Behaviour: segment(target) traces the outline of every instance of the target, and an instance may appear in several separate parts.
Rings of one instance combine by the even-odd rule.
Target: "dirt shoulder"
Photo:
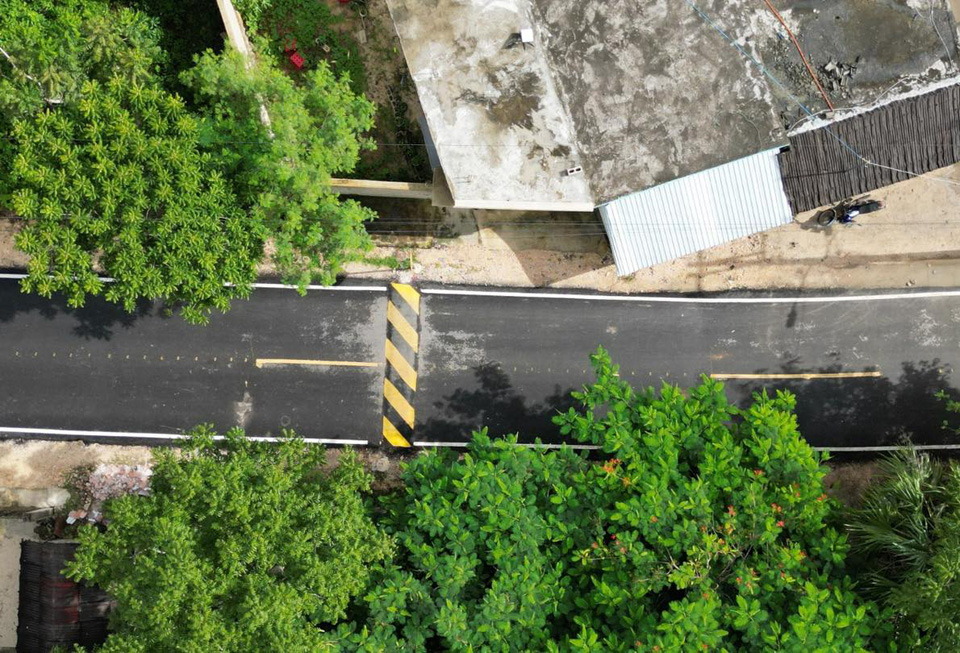
[[[559,221],[553,231],[544,226],[544,219],[525,214],[526,224],[516,218],[490,217],[488,212],[475,212],[480,229],[476,235],[437,241],[429,248],[379,247],[376,255],[415,256],[414,281],[501,286],[578,288],[620,293],[714,292],[731,290],[806,289],[863,289],[960,286],[960,166],[953,166],[870,193],[886,203],[883,211],[861,217],[855,224],[820,229],[809,224],[815,212],[800,214],[792,224],[724,244],[620,278],[616,274],[609,248],[594,218],[594,227],[585,222],[579,229]],[[357,265],[349,271],[365,278],[390,278],[392,274]]]
[[[360,279],[402,279],[407,281],[491,286],[576,288],[618,293],[675,293],[743,290],[891,289],[910,287],[960,287],[960,164],[881,189],[870,195],[886,202],[883,211],[860,217],[856,223],[823,229],[810,226],[814,212],[800,214],[792,224],[724,244],[620,278],[616,274],[608,245],[597,217],[590,214],[546,214],[430,209],[438,214],[430,229],[442,233],[450,225],[458,236],[445,238],[377,235],[380,245],[372,255],[415,261],[412,272],[400,272],[366,264],[350,264],[347,275]],[[12,248],[18,221],[0,217],[0,267],[24,268],[27,258]],[[410,212],[420,224],[425,209],[411,201]],[[404,216],[398,213],[388,217],[403,225]],[[400,211],[400,200],[392,202],[390,211]],[[260,269],[265,274],[272,272],[268,263]]]

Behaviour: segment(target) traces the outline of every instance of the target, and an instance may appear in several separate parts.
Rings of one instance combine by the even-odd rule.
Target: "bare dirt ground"
[[[870,193],[885,202],[883,211],[863,216],[853,224],[820,229],[810,224],[815,212],[802,213],[789,225],[719,246],[618,278],[598,221],[581,216],[582,226],[550,224],[532,214],[510,219],[477,210],[478,234],[435,242],[429,248],[380,247],[376,255],[415,256],[414,280],[440,283],[590,289],[619,293],[684,292],[712,292],[743,289],[852,289],[960,286],[960,166],[953,166]],[[366,278],[389,278],[393,274],[358,265],[349,270]]]
[[[0,441],[0,487],[24,489],[42,489],[62,485],[65,474],[78,467],[102,463],[139,464],[151,461],[150,448],[144,447],[86,444],[79,442],[42,441]]]

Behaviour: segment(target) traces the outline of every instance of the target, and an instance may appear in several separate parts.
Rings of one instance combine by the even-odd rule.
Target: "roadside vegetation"
[[[449,450],[418,455],[405,464],[400,482],[371,491],[371,478],[349,449],[340,453],[339,466],[325,466],[323,448],[306,446],[291,434],[279,445],[251,442],[237,429],[219,441],[203,426],[190,435],[180,456],[159,451],[149,497],[129,496],[106,503],[106,527],[81,527],[79,553],[68,574],[102,586],[118,600],[105,650],[187,649],[270,650],[393,651],[782,651],[957,650],[960,639],[955,620],[960,564],[960,478],[952,466],[909,451],[889,459],[855,511],[836,503],[824,486],[825,462],[798,434],[791,394],[759,395],[743,410],[729,404],[720,383],[705,377],[696,388],[633,389],[600,349],[591,359],[597,380],[574,395],[579,405],[555,419],[562,432],[573,441],[598,447],[594,452],[517,446],[515,437],[496,439],[478,431],[465,454]]]
[[[0,0],[0,204],[23,220],[15,246],[30,257],[24,290],[47,296],[63,291],[74,308],[96,295],[131,310],[139,299],[163,300],[193,323],[204,323],[212,310],[227,311],[231,300],[248,294],[269,241],[270,263],[287,283],[332,283],[346,261],[362,258],[373,246],[363,225],[376,217],[372,211],[329,191],[329,177],[354,171],[363,152],[373,147],[368,135],[377,109],[363,95],[362,65],[326,9],[315,11],[290,0],[247,4],[260,11],[259,26],[275,40],[255,39],[266,53],[251,67],[221,41],[222,26],[213,1],[196,13],[188,4],[148,0],[111,3],[100,0]],[[295,74],[281,67],[277,47],[288,32],[317,56]],[[266,107],[270,122],[265,125],[260,106]],[[115,279],[103,284],[98,275]]]

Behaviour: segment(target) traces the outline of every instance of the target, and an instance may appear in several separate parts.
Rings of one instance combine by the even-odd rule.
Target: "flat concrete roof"
[[[764,3],[729,0],[387,0],[451,191],[457,205],[504,208],[517,201],[551,210],[577,210],[786,143],[786,131],[804,114],[797,101],[816,112],[826,107],[782,25]],[[872,101],[904,77],[934,81],[956,70],[956,27],[945,0],[771,0],[796,36],[836,107]],[[534,42],[525,46],[512,36],[524,28],[533,28]],[[582,166],[582,174],[565,176],[566,168]]]
[[[594,202],[584,174],[566,175],[567,170],[580,165],[581,159],[575,140],[575,130],[553,83],[541,39],[535,37],[533,44],[521,44],[518,32],[535,24],[528,0],[387,0],[447,182],[456,205],[469,208],[563,209],[592,210]]]

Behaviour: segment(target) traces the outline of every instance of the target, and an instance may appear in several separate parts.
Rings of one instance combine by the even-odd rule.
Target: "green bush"
[[[481,431],[462,459],[449,450],[418,457],[404,470],[405,491],[386,506],[385,528],[398,540],[398,556],[376,578],[363,602],[356,627],[341,625],[327,640],[342,650],[383,651],[428,650],[473,651],[661,651],[726,650],[853,651],[884,640],[885,632],[877,607],[856,597],[843,566],[848,548],[844,537],[827,523],[834,507],[823,491],[824,472],[818,456],[797,433],[792,395],[759,395],[742,411],[727,403],[721,383],[706,378],[686,395],[673,386],[636,392],[623,380],[602,349],[592,358],[597,381],[575,395],[582,407],[557,417],[564,435],[600,448],[602,465],[568,449],[553,451],[517,447],[515,439],[493,441]]]
[[[126,496],[106,502],[105,515],[109,525],[104,533],[93,527],[81,528],[75,561],[68,566],[68,577],[95,583],[110,593],[117,606],[111,617],[111,633],[101,651],[222,651],[226,652],[281,651],[312,653],[321,645],[322,627],[343,617],[350,599],[366,589],[371,566],[389,555],[393,543],[373,525],[363,505],[363,496],[372,482],[353,451],[344,450],[335,469],[324,473],[324,448],[305,444],[288,432],[278,444],[253,441],[234,428],[219,442],[209,427],[199,427],[187,438],[179,455],[170,449],[156,452],[149,496]]]

